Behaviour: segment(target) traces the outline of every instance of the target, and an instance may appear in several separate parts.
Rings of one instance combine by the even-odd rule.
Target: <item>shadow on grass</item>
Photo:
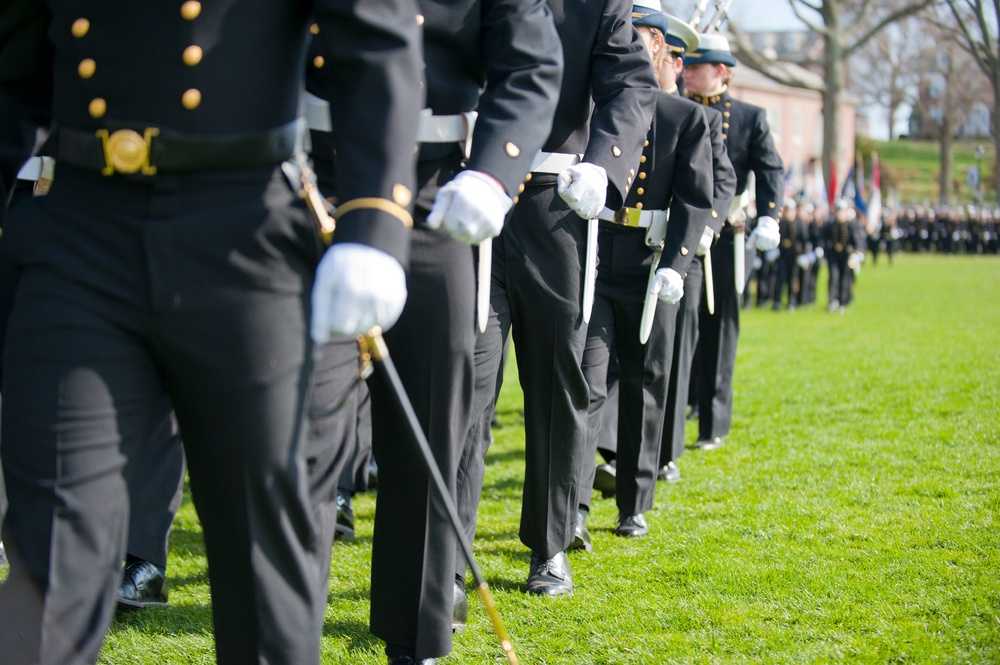
[[[380,640],[369,632],[367,624],[359,621],[353,621],[346,618],[334,621],[328,621],[324,623],[322,635],[347,640],[347,650],[371,653],[375,651],[379,651],[383,648]]]

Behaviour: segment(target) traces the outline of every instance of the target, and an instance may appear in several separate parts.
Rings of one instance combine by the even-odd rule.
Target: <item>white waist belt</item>
[[[432,115],[429,109],[425,109],[420,113],[417,138],[418,143],[451,143],[470,140],[477,113],[471,112],[453,115]],[[306,91],[305,96],[305,116],[308,127],[314,130],[328,132],[332,131],[332,125],[329,102]]]
[[[55,159],[51,157],[34,156],[28,159],[22,166],[17,175],[17,179],[27,181],[36,182],[43,178],[52,179],[54,173]]]
[[[560,172],[581,162],[582,155],[574,153],[551,153],[539,151],[535,156],[530,171],[534,173],[559,174]]]
[[[625,207],[618,211],[613,211],[605,207],[599,215],[599,219],[605,221],[620,225],[636,228],[648,228],[656,222],[666,222],[667,218],[667,211],[661,210],[640,210],[636,208],[631,208]]]

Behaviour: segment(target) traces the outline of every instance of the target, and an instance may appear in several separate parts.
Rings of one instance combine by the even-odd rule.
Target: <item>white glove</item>
[[[753,261],[753,270],[760,270],[763,266],[763,260],[759,255],[755,255]]]
[[[506,214],[512,205],[512,201],[493,177],[478,171],[467,170],[459,173],[439,190],[426,221],[429,227],[437,229],[442,226],[457,241],[472,245],[500,234]]]
[[[776,248],[772,248],[764,253],[764,259],[769,263],[774,263],[780,256],[780,250]]]
[[[825,250],[821,247],[817,247],[814,252],[815,256],[817,260],[820,260],[824,258]]]
[[[683,279],[679,273],[670,268],[662,268],[657,270],[651,283],[649,289],[649,293],[657,295],[658,299],[669,304],[676,304],[683,296],[684,291],[683,286]]]
[[[803,253],[796,258],[796,262],[799,268],[803,270],[808,269],[810,265],[809,254]]]
[[[714,232],[710,227],[706,226],[700,239],[696,251],[696,256],[705,256],[708,252],[714,239]]]
[[[355,243],[333,244],[325,253],[318,264],[312,294],[311,337],[317,344],[325,343],[334,335],[360,335],[377,325],[387,330],[397,321],[403,309],[407,294],[405,273],[398,261],[387,253],[366,245]]]
[[[604,168],[588,162],[583,162],[562,171],[557,177],[557,191],[570,208],[581,217],[589,220],[597,217],[605,205],[608,182],[606,172]]]
[[[777,248],[780,242],[780,228],[777,221],[771,217],[767,216],[758,217],[758,223],[752,234],[755,239],[755,247],[765,252]]]

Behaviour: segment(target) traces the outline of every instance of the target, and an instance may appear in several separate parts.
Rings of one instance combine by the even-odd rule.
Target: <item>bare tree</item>
[[[738,58],[749,66],[775,81],[789,86],[814,90],[822,94],[823,106],[823,165],[826,181],[830,183],[830,164],[840,140],[839,131],[840,100],[845,83],[845,62],[864,45],[890,25],[903,18],[917,13],[941,0],[788,0],[795,15],[812,30],[821,36],[824,46],[821,60],[804,59],[795,63],[773,60],[754,50],[747,36],[731,21],[730,26],[734,41],[739,47]],[[819,66],[823,75],[817,76],[806,70],[810,66]]]
[[[970,53],[989,82],[992,95],[992,120],[995,156],[998,167],[994,173],[996,191],[1000,194],[1000,112],[1000,0],[946,0],[951,16],[954,20],[954,27],[951,32],[956,40],[966,52]]]
[[[894,138],[894,123],[896,114],[904,104],[914,104],[916,100],[916,91],[922,68],[922,46],[924,42],[918,24],[912,17],[908,17],[887,28],[880,38],[870,40],[858,49],[851,61],[851,72],[858,73],[849,77],[849,89],[867,103],[885,108],[888,113],[887,137]]]
[[[954,140],[964,124],[970,110],[978,102],[987,103],[990,98],[989,85],[972,58],[956,43],[930,26],[929,31],[937,37],[922,58],[925,66],[921,87],[924,92],[916,99],[922,125],[927,127],[939,143],[939,203],[948,204],[954,200],[952,183]]]

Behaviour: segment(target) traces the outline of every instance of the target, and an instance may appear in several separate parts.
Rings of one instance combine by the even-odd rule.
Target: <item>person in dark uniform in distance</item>
[[[476,281],[473,246],[499,233],[512,202],[551,126],[563,68],[558,36],[545,0],[468,0],[458,3],[435,0],[419,0],[426,99],[418,134],[416,211],[405,307],[396,326],[385,334],[386,343],[443,475],[454,493],[458,459],[470,421],[474,369]],[[396,406],[392,389],[377,372],[371,377],[372,443],[380,474],[373,541],[370,630],[384,641],[389,663],[431,662],[450,651],[453,624],[464,626],[465,588],[455,586],[454,572],[457,543],[452,526],[403,413]],[[330,483],[323,494],[312,499],[329,518],[337,512]],[[339,479],[340,460],[330,460],[321,475]],[[321,52],[310,60],[313,68],[323,64]],[[357,348],[352,362],[357,370]]]
[[[0,649],[4,663],[95,663],[115,604],[129,516],[122,454],[145,433],[165,384],[184,440],[193,495],[205,533],[218,663],[318,663],[324,604],[318,585],[316,537],[306,492],[301,444],[314,338],[359,333],[377,324],[389,327],[402,309],[409,244],[407,196],[414,184],[413,157],[420,92],[416,7],[406,0],[374,0],[359,6],[344,1],[135,4],[13,0],[0,6],[0,43],[29,31],[35,45],[23,57],[0,60],[0,89],[5,99],[47,98],[55,126],[46,151],[57,159],[57,174],[48,196],[23,199],[10,209],[4,229],[4,251],[20,272],[4,348],[2,458],[10,503],[2,531],[11,563],[8,580],[0,589]],[[333,246],[324,251],[315,225],[279,166],[295,153],[302,131],[297,118],[310,13],[315,15],[332,60],[346,75],[329,78],[330,95],[342,101],[336,111],[342,202]]]
[[[804,253],[805,226],[797,214],[797,204],[794,199],[787,198],[784,202],[779,227],[781,241],[779,246],[780,252],[776,265],[775,286],[773,297],[773,310],[780,311],[785,304],[785,294],[787,294],[787,310],[794,311],[798,304],[799,286],[801,282],[800,268],[797,258]]]
[[[766,251],[776,248],[780,240],[777,221],[772,216],[778,214],[784,186],[784,168],[773,142],[763,109],[732,98],[727,86],[735,61],[724,36],[718,34],[702,35],[699,49],[687,55],[684,70],[687,95],[696,101],[721,111],[723,116],[723,132],[729,158],[736,172],[736,197],[746,190],[751,172],[755,175],[756,189],[757,227],[746,238],[745,267],[750,269],[755,248]],[[703,299],[699,319],[699,435],[696,447],[710,450],[721,445],[730,428],[732,413],[732,385],[739,328],[739,303],[735,281],[734,243],[736,226],[744,223],[731,213],[711,250],[714,271],[715,315],[709,316]]]
[[[659,462],[658,478],[670,482],[680,481],[680,472],[676,462],[683,453],[689,391],[692,377],[695,373],[693,365],[698,341],[700,308],[703,296],[706,274],[704,258],[721,229],[726,213],[730,207],[737,184],[735,172],[729,159],[723,134],[723,114],[710,106],[703,106],[709,123],[713,157],[713,209],[706,222],[706,228],[697,246],[695,259],[689,265],[684,281],[684,295],[679,304],[676,325]],[[667,36],[667,42],[672,54],[670,70],[675,80],[681,81],[685,53],[698,49],[699,41],[697,33],[681,20],[668,15],[670,31]],[[667,90],[677,94],[676,83]]]
[[[677,307],[683,292],[683,278],[713,207],[712,155],[708,121],[699,105],[662,91],[657,97],[653,118],[637,167],[639,183],[626,196],[625,207],[616,212],[606,209],[601,214],[597,290],[583,358],[584,372],[590,388],[588,447],[583,459],[593,461],[602,427],[601,413],[606,397],[610,354],[616,354],[619,380],[616,493],[619,515],[615,535],[640,538],[649,532],[645,514],[653,505]],[[658,71],[666,52],[667,19],[660,10],[659,1],[642,0],[633,5],[632,20],[643,40],[654,71]],[[572,547],[590,549],[585,523],[594,479],[594,465],[590,463],[582,466],[580,482],[579,536]],[[647,292],[657,298],[652,329],[644,345],[639,338]],[[654,278],[650,280],[653,259],[659,259]],[[649,243],[663,250],[658,256]]]
[[[500,359],[506,338],[512,333],[525,404],[526,467],[519,536],[531,552],[527,589],[532,594],[557,595],[572,593],[572,583],[565,551],[573,540],[578,496],[577,482],[586,439],[587,385],[580,366],[587,332],[582,308],[589,222],[604,208],[620,209],[633,179],[655,99],[656,81],[641,41],[630,22],[631,1],[619,0],[585,3],[574,0],[548,0],[562,42],[565,70],[553,127],[503,232],[493,244],[490,322],[476,342],[476,394],[472,422],[459,467],[458,505],[468,535],[473,536],[484,471],[483,463],[490,441],[488,423],[501,384]],[[464,579],[465,565],[456,566],[456,578]]]
[[[845,199],[838,199],[835,205],[834,215],[825,229],[826,256],[829,268],[828,311],[844,313],[846,305],[850,303],[854,273],[849,263],[850,258],[863,244],[863,235],[856,221],[856,213],[850,202]]]

